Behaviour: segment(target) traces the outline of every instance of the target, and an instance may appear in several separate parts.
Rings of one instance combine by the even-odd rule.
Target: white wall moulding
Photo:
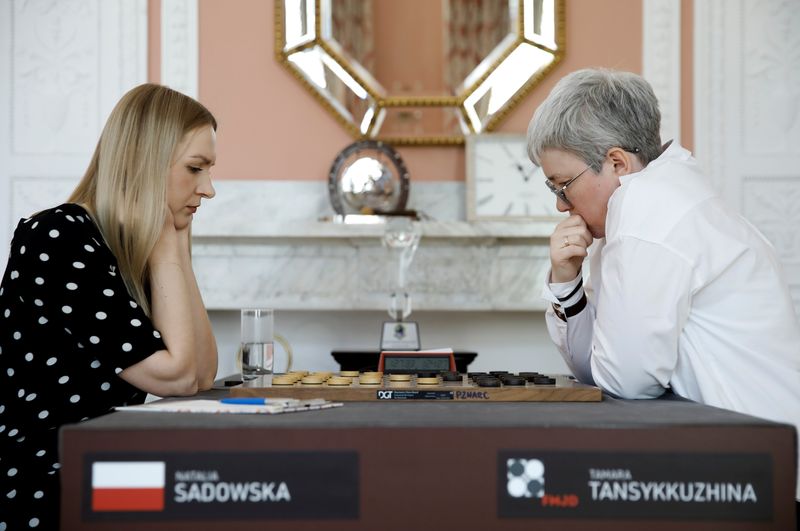
[[[800,233],[797,229],[800,223],[800,174],[785,176],[756,176],[742,175],[741,202],[743,215],[761,230],[774,246],[790,286],[790,293],[795,303],[796,313],[800,318]],[[797,171],[796,165],[790,171]],[[800,163],[798,159],[795,164]]]
[[[800,237],[795,229],[800,222],[797,206],[800,197],[800,112],[800,37],[795,30],[800,23],[800,2],[788,0],[764,0],[759,2],[707,0],[694,3],[695,39],[695,154],[722,195],[770,239],[780,257],[797,311],[800,316]]]
[[[12,144],[10,127],[12,103],[11,99],[12,63],[11,55],[13,34],[12,3],[8,1],[1,1],[0,6],[0,124],[4,124],[0,129],[0,165],[0,268],[5,269],[10,241],[13,230],[11,212],[11,197],[9,186]]]
[[[693,33],[694,47],[694,118],[695,156],[706,174],[718,189],[722,188],[722,177],[726,162],[723,158],[722,148],[725,138],[724,129],[726,125],[723,110],[724,77],[722,71],[723,33],[723,0],[708,0],[701,2],[694,2],[694,29]]]
[[[800,34],[797,30],[800,19],[800,8],[797,1],[783,0],[772,0],[764,2],[743,2],[742,73],[741,99],[743,146],[748,155],[759,156],[768,155],[793,157],[795,161],[800,153],[800,52]]]
[[[17,181],[44,178],[53,181],[66,178],[73,184],[85,170],[107,115],[124,92],[147,79],[147,0],[60,1],[30,0],[3,0],[0,4],[0,124],[0,220],[0,263],[5,264],[9,242],[18,218],[13,189]]]
[[[681,116],[681,99],[680,95],[681,79],[681,17],[681,0],[643,0],[643,76],[650,82],[659,101],[662,118],[661,129],[661,137],[664,142],[670,139],[680,142]]]
[[[762,177],[744,176],[742,182],[742,194],[741,203],[744,216],[756,225],[773,244],[784,265],[792,267],[800,267],[800,233],[797,229],[800,225],[800,175],[783,177]]]
[[[198,98],[198,59],[199,55],[198,32],[198,0],[162,0],[161,5],[161,83],[194,98]]]
[[[91,31],[89,25],[100,27],[100,7],[97,2],[68,2],[63,3],[45,2],[12,2],[14,30],[13,34],[12,47],[12,85],[13,111],[11,123],[12,155],[19,157],[83,155],[96,140],[96,125],[100,118],[101,109],[97,102],[100,72],[97,66],[101,52],[96,45],[98,30]]]

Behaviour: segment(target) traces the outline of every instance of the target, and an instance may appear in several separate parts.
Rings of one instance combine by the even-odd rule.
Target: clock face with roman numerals
[[[556,198],[545,185],[545,177],[541,169],[529,160],[526,150],[526,139],[524,135],[504,134],[484,134],[467,137],[466,142],[467,170],[467,219],[472,220],[550,220],[564,217],[556,208]]]

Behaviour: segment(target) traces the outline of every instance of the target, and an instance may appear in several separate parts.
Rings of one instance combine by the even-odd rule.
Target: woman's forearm
[[[151,318],[155,327],[159,330],[168,352],[170,362],[161,375],[156,375],[158,379],[171,380],[176,379],[180,380],[187,379],[198,383],[197,372],[196,347],[197,342],[194,329],[190,292],[187,285],[184,268],[178,259],[173,261],[150,261]]]
[[[193,269],[191,260],[190,241],[190,230],[178,231],[181,266],[185,275],[185,282],[191,310],[191,324],[195,342],[195,353],[198,387],[202,390],[211,388],[217,371],[218,361],[217,345]]]
[[[183,266],[186,273],[185,278],[190,299],[193,331],[195,338],[195,350],[196,354],[198,386],[202,390],[211,388],[217,371],[218,361],[218,355],[216,342],[211,325],[191,264],[190,260]]]

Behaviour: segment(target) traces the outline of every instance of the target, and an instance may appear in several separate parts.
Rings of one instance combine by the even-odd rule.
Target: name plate
[[[498,516],[502,518],[568,518],[664,520],[691,519],[714,521],[762,521],[771,519],[773,504],[771,456],[767,454],[718,454],[608,453],[509,451],[498,452]]]
[[[178,453],[108,453],[87,455],[83,463],[84,491],[82,513],[84,521],[225,520],[260,520],[283,519],[305,520],[328,519],[357,519],[359,515],[359,458],[355,451],[312,451],[308,452]]]

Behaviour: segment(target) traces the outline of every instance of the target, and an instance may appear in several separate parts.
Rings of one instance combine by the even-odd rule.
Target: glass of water
[[[274,342],[273,337],[274,311],[270,309],[241,309],[241,341],[242,363],[242,376],[244,380],[252,380],[259,376],[271,374],[273,370],[273,354]]]

